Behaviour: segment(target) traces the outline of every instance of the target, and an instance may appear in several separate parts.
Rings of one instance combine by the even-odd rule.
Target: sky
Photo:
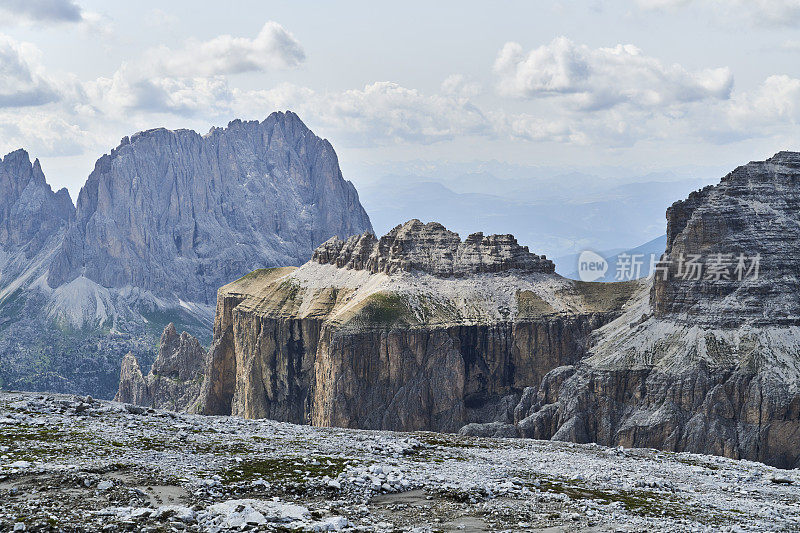
[[[98,157],[114,148],[123,136],[154,127],[189,128],[204,133],[235,118],[262,120],[275,110],[294,110],[315,133],[330,140],[339,155],[344,175],[357,184],[370,179],[369,168],[406,168],[411,161],[479,166],[486,161],[560,169],[610,167],[645,173],[675,168],[728,168],[787,149],[800,150],[800,0],[609,0],[457,2],[293,1],[200,1],[0,0],[0,154],[23,148],[39,159],[53,188],[68,187],[74,199]]]

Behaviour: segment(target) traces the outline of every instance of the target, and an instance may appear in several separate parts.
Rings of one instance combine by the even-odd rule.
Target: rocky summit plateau
[[[204,136],[189,130],[153,129],[125,137],[115,149],[100,158],[73,205],[65,188],[53,194],[37,161],[31,164],[28,154],[21,150],[5,156],[0,167],[0,387],[88,394],[111,398],[117,389],[120,359],[131,351],[148,370],[160,333],[171,321],[205,343],[210,342],[217,288],[259,267],[303,264],[318,245],[335,235],[344,238],[372,229],[354,186],[343,178],[331,143],[314,135],[293,112],[278,112],[261,121],[231,121],[226,128],[214,128]]]
[[[257,270],[219,289],[212,347],[195,358],[193,383],[201,382],[196,399],[182,402],[190,412],[268,419],[319,426],[408,431],[427,430],[487,437],[518,437],[708,454],[758,461],[783,468],[800,468],[800,323],[797,261],[800,254],[800,153],[781,152],[767,161],[747,164],[667,210],[667,247],[652,278],[620,283],[584,283],[557,276],[550,261],[519,245],[512,236],[472,234],[464,240],[439,224],[409,220],[379,239],[368,233],[324,242],[304,266]],[[135,401],[125,392],[129,379],[124,371],[118,400]]]
[[[204,368],[200,395],[187,408],[198,413],[235,415],[317,425],[408,431],[415,430],[456,431],[470,422],[509,419],[524,387],[536,386],[549,370],[576,363],[584,356],[590,332],[617,317],[627,302],[644,289],[639,282],[616,284],[588,284],[555,276],[552,262],[519,245],[511,235],[469,235],[464,241],[441,225],[411,220],[378,239],[370,233],[324,242],[302,268],[259,269],[219,289],[213,343],[207,356],[198,353],[194,369]],[[139,377],[125,368],[117,400],[136,401],[128,392]]]

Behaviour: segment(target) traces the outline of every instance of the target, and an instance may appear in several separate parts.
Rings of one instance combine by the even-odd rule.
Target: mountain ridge
[[[37,208],[21,217],[7,203],[16,193],[0,198],[0,247],[4,253],[0,281],[0,386],[34,390],[44,389],[112,397],[117,388],[119,361],[124,353],[133,352],[146,372],[153,358],[152,349],[166,325],[172,322],[208,343],[217,288],[255,268],[306,262],[317,245],[334,235],[344,238],[373,229],[354,187],[342,175],[334,149],[328,141],[318,137],[292,112],[275,112],[262,121],[231,120],[226,128],[212,128],[205,136],[190,130],[151,129],[123,138],[117,147],[99,158],[73,205],[65,188],[53,194],[37,161],[31,165],[26,151],[11,152],[0,166],[0,190],[16,191],[16,183],[33,183],[36,193],[23,197],[48,200],[20,204]],[[23,244],[15,244],[16,234],[2,228],[22,228]]]

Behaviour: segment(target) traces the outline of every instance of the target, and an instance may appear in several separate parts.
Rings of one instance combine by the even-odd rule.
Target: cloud
[[[784,26],[794,26],[800,24],[800,0],[737,0],[737,3],[746,7],[751,11],[756,23],[760,24]]]
[[[450,96],[470,97],[474,97],[482,93],[481,85],[473,81],[469,81],[463,74],[454,74],[447,77],[442,83],[440,89],[442,94]]]
[[[644,55],[640,49],[632,45],[618,45],[612,48],[592,49],[584,45],[579,45],[564,37],[560,37],[527,53],[518,43],[508,42],[498,54],[494,66],[498,91],[501,95],[524,99],[532,99],[557,96],[564,97],[577,109],[588,110],[608,109],[623,104],[644,108],[655,108],[705,100],[723,100],[729,98],[733,84],[733,76],[728,68],[708,69],[692,72],[677,64],[667,65],[655,58]]]
[[[6,36],[0,35],[0,108],[38,106],[59,100],[60,96],[53,83],[46,77],[40,64],[41,53],[34,45],[27,43],[19,43]]]
[[[224,77],[200,78],[149,78],[143,75],[135,68],[124,65],[110,78],[102,78],[83,84],[86,96],[84,104],[86,112],[123,119],[131,111],[147,113],[171,114],[188,117],[203,114],[207,116],[217,116],[228,111],[233,96]]]
[[[276,22],[268,21],[254,39],[222,35],[207,41],[190,40],[182,48],[175,51],[163,46],[148,51],[144,62],[160,75],[164,77],[207,77],[279,69],[295,68],[305,62],[305,54],[302,47],[293,35]]]
[[[170,114],[187,117],[201,116],[218,117],[230,112],[234,97],[226,76],[239,73],[296,67],[304,61],[305,55],[298,41],[276,22],[267,22],[255,39],[239,38],[223,35],[204,42],[189,41],[180,50],[171,50],[163,46],[148,50],[141,59],[121,66],[110,78],[104,77],[83,84],[87,97],[82,107],[90,113],[121,118],[132,111],[144,113]]]
[[[0,19],[7,22],[50,23],[77,23],[83,20],[82,10],[73,0],[0,0]]]
[[[466,97],[440,94],[426,95],[415,89],[407,88],[393,82],[384,81],[368,84],[364,88],[331,93],[322,93],[306,88],[286,84],[271,90],[242,93],[237,93],[235,109],[239,114],[263,114],[276,109],[291,109],[330,129],[335,129],[350,145],[367,146],[407,143],[428,144],[470,135],[492,135],[492,125],[488,117]]]
[[[780,125],[797,125],[800,121],[800,80],[786,75],[774,75],[769,77],[755,90],[734,99],[728,109],[728,116],[733,129],[740,130],[757,128],[769,130]]]
[[[97,142],[94,136],[66,117],[60,112],[48,110],[38,110],[21,113],[19,111],[11,112],[0,110],[0,154],[4,154],[19,148],[24,148],[38,156],[69,156],[81,154],[89,147]]]

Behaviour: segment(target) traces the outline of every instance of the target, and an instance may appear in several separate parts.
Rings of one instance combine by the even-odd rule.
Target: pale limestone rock
[[[435,222],[424,224],[418,220],[414,219],[393,229],[379,240],[369,233],[353,236],[344,241],[334,237],[322,244],[313,254],[312,260],[321,264],[333,264],[338,267],[380,273],[391,274],[404,271],[419,271],[442,277],[462,277],[482,273],[511,271],[554,273],[554,264],[545,257],[530,253],[527,247],[520,246],[512,235],[495,235],[485,236],[481,233],[470,234],[462,243],[458,234],[447,230],[444,226]]]
[[[165,329],[162,335],[158,354],[147,377],[143,376],[136,358],[130,353],[123,358],[119,386],[115,401],[156,408],[178,410],[186,409],[199,394],[206,364],[206,352],[197,339],[185,332],[178,335],[174,325],[170,323]]]
[[[367,233],[345,241],[331,240],[318,248],[311,261],[299,269],[273,269],[254,272],[219,291],[214,341],[200,398],[193,410],[213,414],[222,413],[254,418],[263,417],[316,425],[387,429],[455,431],[468,422],[489,420],[510,424],[519,394],[526,387],[535,386],[549,369],[576,362],[584,353],[590,331],[615,317],[639,284],[592,286],[564,279],[552,273],[552,263],[521,248],[511,236],[472,236],[464,242],[439,224],[409,221],[379,240]]]
[[[755,162],[736,169],[716,185],[691,194],[687,200],[675,203],[668,211],[668,240],[664,263],[672,259],[667,280],[657,277],[650,294],[642,293],[637,303],[618,319],[597,331],[587,357],[577,366],[550,371],[537,388],[526,391],[514,414],[518,429],[526,437],[707,453],[765,462],[783,468],[800,468],[800,304],[797,267],[800,249],[800,154],[783,152],[764,162]],[[718,253],[761,257],[759,279],[685,280],[676,276],[680,254],[701,254],[704,260]]]

